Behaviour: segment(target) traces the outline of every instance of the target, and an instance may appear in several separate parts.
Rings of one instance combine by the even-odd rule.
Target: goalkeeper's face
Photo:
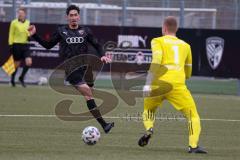
[[[71,10],[67,16],[68,23],[70,27],[74,28],[78,27],[79,22],[80,20],[80,16],[77,10]]]

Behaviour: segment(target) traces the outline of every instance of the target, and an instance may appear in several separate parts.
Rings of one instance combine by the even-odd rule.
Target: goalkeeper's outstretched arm
[[[186,79],[189,79],[191,77],[192,73],[192,57],[191,48],[189,45],[189,49],[187,57],[185,61],[185,67],[184,65]]]

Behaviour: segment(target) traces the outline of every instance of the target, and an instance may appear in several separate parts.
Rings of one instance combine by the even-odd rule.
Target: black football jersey
[[[35,33],[32,37],[44,47],[47,49],[51,49],[53,47],[58,43],[59,43],[59,51],[60,57],[61,57],[65,60],[77,55],[86,54],[88,54],[88,44],[91,44],[96,50],[99,56],[104,56],[104,54],[101,46],[88,27],[84,27],[80,26],[76,29],[70,29],[68,25],[63,25],[65,26],[59,26],[47,42]]]

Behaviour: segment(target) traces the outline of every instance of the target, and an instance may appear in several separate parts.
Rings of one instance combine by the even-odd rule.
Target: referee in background
[[[32,59],[30,56],[30,51],[28,43],[28,39],[29,35],[28,29],[30,25],[30,21],[26,19],[26,10],[23,8],[19,8],[18,11],[18,17],[15,19],[11,21],[9,32],[9,42],[10,52],[13,56],[16,70],[15,71],[11,76],[11,84],[14,88],[15,86],[15,76],[20,65],[22,60],[26,61],[22,71],[22,72],[19,78],[19,80],[20,84],[24,87],[26,87],[24,80],[24,78],[29,68],[32,64]]]

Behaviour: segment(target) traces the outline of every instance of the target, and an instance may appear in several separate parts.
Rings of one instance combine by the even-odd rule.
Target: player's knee
[[[30,58],[26,58],[25,62],[27,67],[28,65],[30,67],[32,64],[32,59]]]
[[[88,100],[92,99],[93,95],[92,94],[91,88],[86,84],[81,84],[83,85],[77,86],[78,91],[79,90],[86,100]]]
[[[143,114],[142,115],[143,121],[148,121],[149,120],[154,121],[155,119],[155,111],[153,110],[144,110]]]
[[[190,120],[198,123],[200,123],[200,119],[199,116],[194,116],[196,117],[189,117],[192,119]]]
[[[194,109],[196,108],[192,109],[190,113],[190,117],[195,119],[196,120],[200,121],[200,118],[198,113],[196,109]]]
[[[92,99],[94,97],[90,96],[84,96],[85,100],[87,101]]]
[[[30,67],[32,64],[33,63],[26,63],[26,66]]]
[[[17,69],[20,65],[22,63],[19,61],[15,61],[14,64]]]

